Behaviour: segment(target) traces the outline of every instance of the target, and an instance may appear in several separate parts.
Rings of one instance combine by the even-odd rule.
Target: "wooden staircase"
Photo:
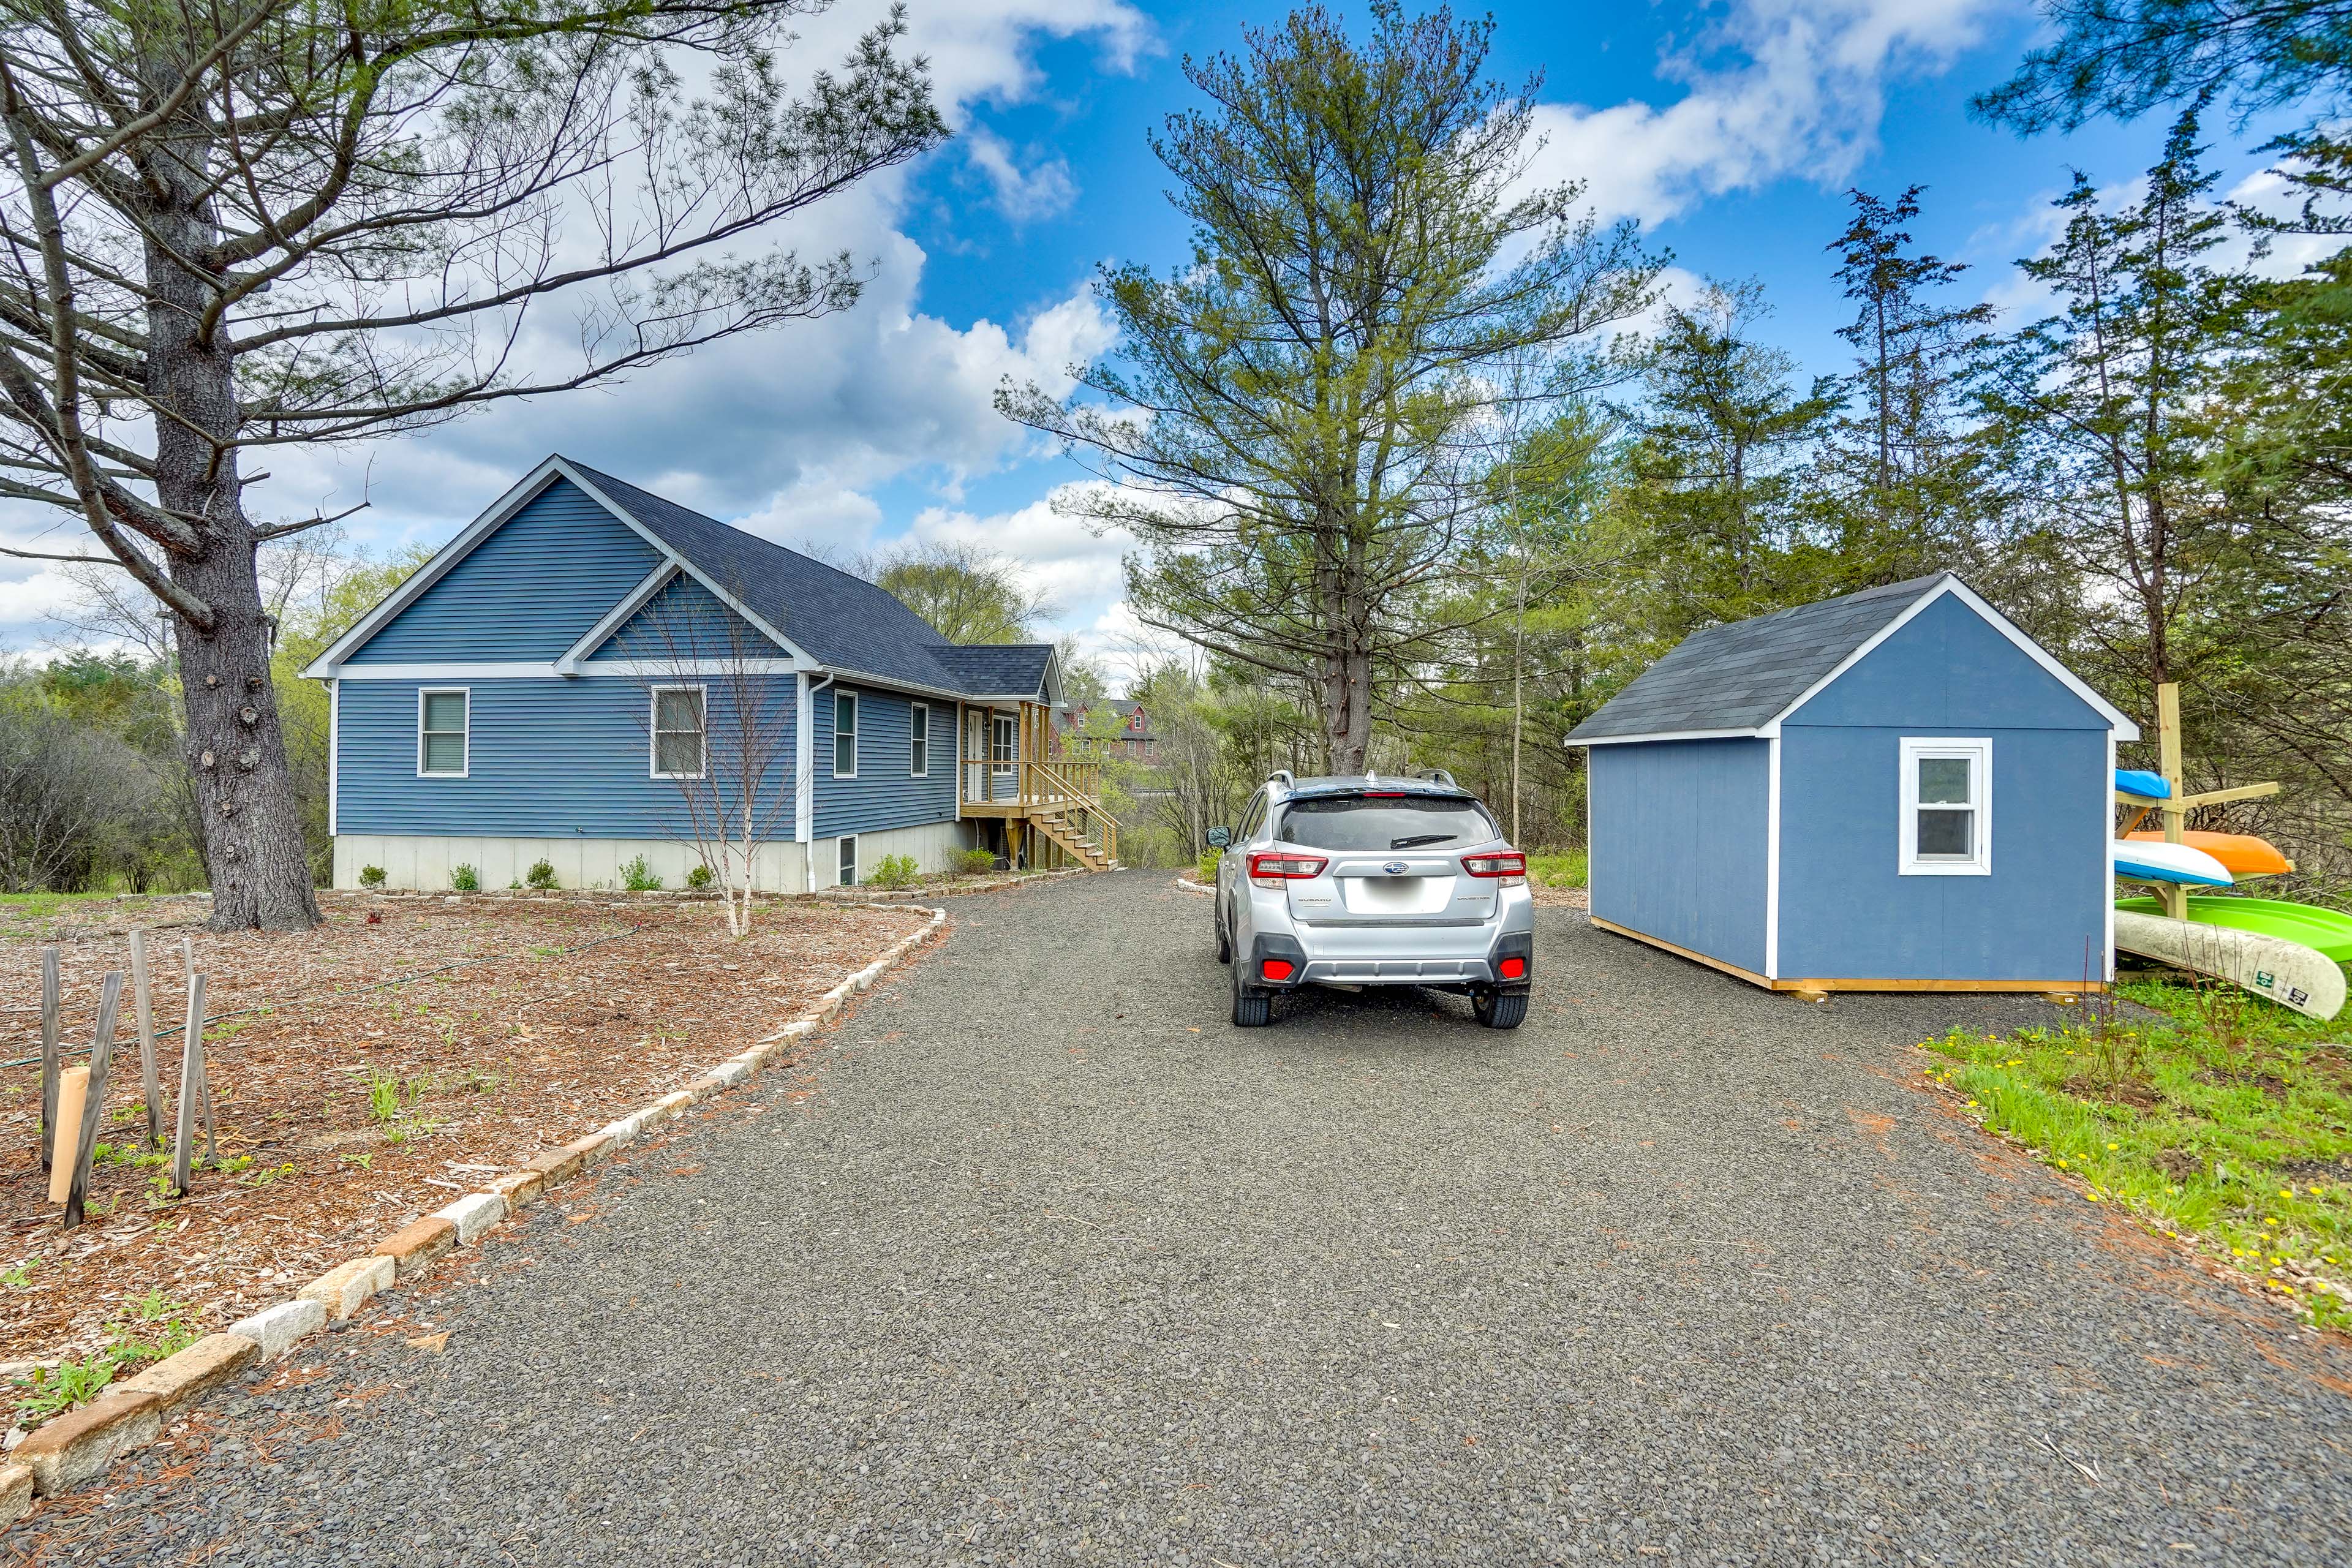
[[[1095,872],[1115,868],[1117,823],[1104,813],[1099,804],[1085,797],[1048,802],[1033,808],[1027,819],[1030,825],[1080,864]]]

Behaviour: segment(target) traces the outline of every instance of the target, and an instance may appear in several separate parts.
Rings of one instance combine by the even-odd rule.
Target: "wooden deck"
[[[1003,821],[1008,851],[1034,867],[1082,866],[1096,871],[1117,864],[1118,825],[1101,802],[1103,764],[1097,761],[1050,756],[1050,716],[1043,703],[1022,703],[1019,710],[965,705],[959,715],[958,813],[963,819]]]

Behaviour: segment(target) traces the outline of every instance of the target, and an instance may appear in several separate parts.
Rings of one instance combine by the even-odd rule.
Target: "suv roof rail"
[[[1292,772],[1286,769],[1276,769],[1267,775],[1267,782],[1271,783],[1278,780],[1287,786],[1295,788],[1297,781]]]
[[[1432,781],[1451,787],[1460,787],[1449,771],[1444,768],[1434,768],[1429,771],[1428,776]]]

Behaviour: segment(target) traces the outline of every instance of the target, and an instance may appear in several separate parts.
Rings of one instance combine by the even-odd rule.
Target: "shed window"
[[[917,702],[911,705],[909,720],[909,771],[911,776],[926,776],[928,773],[929,721],[929,704]]]
[[[1991,742],[1988,739],[1903,738],[1899,743],[1901,771],[1901,837],[1899,870],[1902,875],[1988,875],[1990,870],[1990,802]]]
[[[418,773],[420,776],[466,777],[468,772],[469,695],[465,689],[419,691]]]
[[[699,779],[705,772],[706,753],[705,691],[701,686],[657,687],[652,692],[653,755],[651,771],[656,777]]]
[[[835,700],[834,775],[838,778],[856,777],[857,770],[856,730],[858,707],[856,695],[836,691]]]

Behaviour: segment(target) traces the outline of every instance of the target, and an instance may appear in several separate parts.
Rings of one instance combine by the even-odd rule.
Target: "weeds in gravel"
[[[2342,1026],[2315,1023],[2252,998],[2215,996],[2218,988],[2126,980],[2119,994],[2163,1016],[2133,1023],[2109,1005],[2089,1008],[2079,1026],[1990,1037],[1958,1031],[1927,1047],[1947,1059],[1926,1075],[1957,1092],[1981,1124],[2032,1149],[2051,1166],[2083,1181],[2085,1201],[2114,1204],[2165,1236],[2189,1241],[2259,1278],[2264,1289],[2300,1305],[2316,1323],[2352,1329],[2352,1051]]]

